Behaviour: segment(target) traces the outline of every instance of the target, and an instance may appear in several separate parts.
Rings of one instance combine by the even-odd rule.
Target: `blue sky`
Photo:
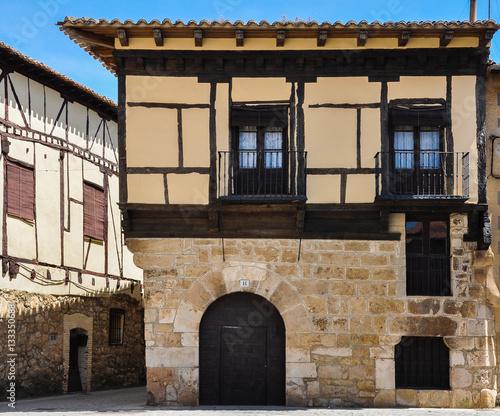
[[[55,24],[66,16],[132,20],[136,21],[141,18],[148,20],[169,18],[174,21],[180,19],[186,22],[190,20],[214,20],[222,18],[232,21],[265,20],[271,21],[282,20],[309,19],[319,21],[342,22],[363,20],[374,21],[469,20],[469,0],[308,0],[204,0],[136,0],[3,0],[0,39],[14,48],[104,95],[116,101],[117,93],[117,82],[115,77],[101,66],[100,62],[94,59],[65,36]],[[478,19],[488,19],[488,0],[478,0]],[[491,54],[492,59],[500,63],[499,35],[495,35]],[[499,0],[491,0],[491,18],[500,22]]]

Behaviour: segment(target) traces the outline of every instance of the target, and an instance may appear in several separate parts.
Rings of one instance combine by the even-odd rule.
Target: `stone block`
[[[313,317],[312,321],[315,333],[316,332],[328,332],[328,318],[326,317]]]
[[[378,269],[373,269],[372,275],[372,279],[376,281],[393,281],[397,279],[397,274],[395,269],[385,268],[382,268]]]
[[[329,293],[329,287],[330,287],[328,282],[320,281],[292,281],[292,283],[296,288],[298,292],[302,295],[325,295]]]
[[[323,356],[336,357],[348,357],[352,355],[352,349],[350,348],[337,348],[315,347],[311,349],[311,354]]]
[[[377,407],[381,408],[390,407],[394,407],[396,404],[395,390],[380,390],[376,395],[374,399],[374,406]]]
[[[148,368],[153,367],[166,367],[170,368],[187,367],[198,367],[198,348],[194,347],[182,347],[178,348],[174,347],[154,347],[147,349],[146,358],[146,363]]]
[[[391,241],[384,241],[382,242],[377,242],[377,250],[381,252],[394,252],[397,250],[398,244],[397,242]]]
[[[214,300],[211,293],[207,289],[200,281],[190,288],[190,289],[185,297],[185,302],[190,303],[196,308],[200,309],[204,309]]]
[[[378,298],[374,298],[369,300],[369,312],[372,314],[400,314],[404,313],[404,303],[402,300],[394,299]]]
[[[211,294],[214,299],[216,299],[222,296],[227,293],[226,283],[225,282],[223,276],[221,272],[217,271],[212,273],[203,279],[203,283],[208,290]]]
[[[182,303],[179,308],[174,322],[174,332],[198,332],[199,328],[199,324],[201,320],[203,313],[202,311],[193,307],[193,305],[186,303]]]
[[[359,266],[359,255],[355,254],[337,253],[324,253],[320,255],[320,264],[339,266]]]
[[[185,347],[198,347],[199,345],[199,334],[197,333],[185,333],[181,334],[181,345]]]
[[[286,363],[286,372],[287,378],[317,378],[317,371],[315,363]]]
[[[445,408],[450,406],[450,392],[441,390],[430,390],[426,391],[419,391],[418,396],[418,403],[420,407],[439,408]]]
[[[399,406],[409,406],[414,407],[418,405],[418,392],[417,390],[405,389],[397,389],[396,392],[396,405]]]
[[[286,362],[292,363],[296,362],[298,363],[305,362],[309,362],[311,361],[310,356],[310,349],[308,348],[294,347],[287,347],[286,350]]]
[[[353,280],[368,280],[370,276],[370,270],[366,268],[347,268],[346,271],[346,279]]]
[[[272,295],[270,299],[271,303],[280,311],[285,311],[290,308],[296,305],[302,304],[302,300],[301,297],[295,288],[290,284],[284,281],[282,281],[276,289]]]
[[[351,282],[338,282],[334,281],[333,283],[332,281],[332,295],[335,296],[351,296],[356,295],[357,290],[357,286],[355,283]]]
[[[476,350],[474,351],[467,352],[467,362],[470,367],[486,367],[495,366],[496,362],[495,361],[495,350]]]
[[[371,250],[371,243],[367,241],[345,241],[344,244],[344,251],[349,252],[370,252]]]
[[[408,317],[401,316],[397,317],[394,317],[392,321],[389,325],[389,330],[390,334],[399,335],[399,334],[406,335],[411,335],[418,334],[421,336],[452,336],[456,334],[458,325],[455,321],[449,318],[440,316],[434,317],[420,317],[412,316]]]
[[[309,312],[313,314],[325,314],[327,311],[326,304],[326,300],[323,298],[311,296],[304,296],[304,300],[307,306]]]
[[[451,350],[450,353],[450,366],[454,367],[455,366],[461,366],[465,365],[464,353],[461,351]]]
[[[389,256],[385,255],[365,254],[361,254],[361,265],[364,266],[384,266],[388,265],[388,257]]]
[[[342,379],[347,377],[347,368],[337,365],[320,365],[318,368],[318,377],[321,379],[328,379],[337,380]]]
[[[311,331],[311,325],[310,321],[308,317],[307,311],[304,305],[299,304],[292,308],[282,313],[282,317],[285,323],[286,328],[288,333],[307,333]]]
[[[472,384],[472,375],[468,369],[459,367],[457,368],[450,368],[450,385],[452,389],[458,389],[470,387]]]
[[[286,405],[290,407],[304,407],[306,404],[306,399],[307,389],[303,379],[302,378],[298,378],[286,377]]]
[[[255,247],[254,250],[255,255],[254,260],[260,262],[278,262],[279,260],[280,251],[277,249],[273,247],[259,248]]]
[[[141,253],[146,254],[174,254],[182,252],[182,239],[167,239],[163,238],[159,239],[137,239],[133,238],[126,240],[126,244],[128,249],[135,254]]]
[[[441,301],[434,299],[428,299],[418,300],[408,299],[408,313],[413,314],[435,315],[439,312],[441,305]]]
[[[343,243],[345,243],[341,240],[316,240],[318,241],[314,241],[314,249],[320,251],[342,251],[343,249]]]
[[[387,294],[387,284],[385,283],[373,283],[363,282],[358,284],[358,294],[362,296],[386,296]]]
[[[343,267],[323,266],[318,267],[313,267],[313,275],[315,279],[328,280],[332,279],[333,280],[340,280],[344,279],[345,275],[345,270]]]
[[[472,395],[470,391],[464,390],[459,390],[455,389],[451,391],[451,407],[454,408],[461,408],[470,409],[472,406]]]
[[[470,350],[474,349],[475,344],[474,343],[474,338],[472,337],[455,337],[452,336],[444,338],[445,345],[446,344],[450,349],[455,350]]]
[[[306,384],[307,394],[307,398],[319,398],[321,393],[319,381],[307,381]]]
[[[285,265],[276,265],[274,271],[279,275],[288,278],[296,278],[298,275],[298,270],[297,266]]]
[[[468,322],[468,334],[472,336],[481,337],[494,336],[495,333],[493,321],[488,320],[484,320],[470,319]]]
[[[147,323],[155,323],[158,317],[158,311],[157,309],[149,308],[150,309],[146,309],[144,313],[144,322]]]
[[[149,269],[162,269],[169,268],[173,265],[174,261],[174,255],[150,255],[152,256],[141,254],[135,254],[133,257],[133,261],[136,266],[144,270]]]
[[[332,321],[332,331],[335,332],[347,332],[348,330],[348,319],[346,318],[333,318]]]
[[[449,300],[445,300],[443,304],[443,313],[451,315],[456,315],[460,316],[464,318],[472,318],[476,317],[477,313],[476,302],[472,301]]]
[[[354,297],[350,299],[350,310],[352,315],[366,315],[367,311],[367,300],[364,298],[358,298]]]
[[[349,373],[349,380],[374,380],[375,378],[375,370],[374,366],[370,365],[354,365],[348,369]]]
[[[185,271],[185,278],[200,278],[204,276],[212,270],[212,267],[208,265],[189,265],[191,266],[186,266]]]

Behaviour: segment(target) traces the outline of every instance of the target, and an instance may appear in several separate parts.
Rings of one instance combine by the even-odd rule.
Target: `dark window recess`
[[[106,205],[105,202],[104,191],[91,184],[84,183],[84,193],[83,197],[84,207],[84,235],[99,240],[104,240],[105,220],[104,222]]]
[[[7,164],[7,213],[10,215],[29,220],[34,220],[34,199],[35,195],[34,182],[34,170],[8,161]]]
[[[450,389],[450,379],[449,350],[441,337],[423,337],[403,336],[401,342],[395,346],[395,384],[397,389],[427,389],[446,390]]]
[[[408,217],[406,223],[406,263],[407,295],[447,296],[451,296],[449,242],[448,219],[436,219],[416,218]]]
[[[124,337],[124,325],[125,311],[121,309],[110,309],[109,322],[109,345],[122,345]]]
[[[380,152],[376,157],[377,183],[377,196],[397,198],[453,198],[466,199],[469,193],[468,186],[469,171],[468,152],[452,152],[446,151],[445,140],[445,131],[447,126],[446,113],[444,105],[437,104],[422,106],[416,105],[394,106],[391,110],[391,129],[390,152]]]
[[[288,198],[305,197],[305,152],[289,151],[288,146],[287,128],[288,124],[288,107],[247,107],[237,107],[232,110],[232,150],[228,152],[219,152],[219,197],[242,198]]]

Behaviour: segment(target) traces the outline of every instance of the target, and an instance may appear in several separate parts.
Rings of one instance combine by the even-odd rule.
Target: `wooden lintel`
[[[72,28],[67,28],[66,31],[71,38],[77,38],[83,41],[88,44],[100,46],[108,48],[114,48],[114,39],[106,36],[100,36],[80,29]]]
[[[446,47],[450,43],[453,38],[455,31],[453,30],[446,30],[440,39],[440,46],[442,47]]]
[[[239,47],[243,47],[244,45],[244,31],[241,29],[237,29],[235,33],[236,42],[236,46]]]
[[[224,58],[220,57],[216,58],[216,67],[217,71],[223,71],[224,69]]]
[[[120,28],[118,29],[117,30],[118,38],[120,42],[121,46],[128,46],[129,44],[128,36],[127,33],[126,29]]]
[[[219,217],[218,212],[214,211],[208,213],[209,224],[209,228],[211,232],[215,232],[219,231]]]
[[[296,70],[301,71],[304,69],[304,63],[305,61],[303,57],[300,57],[296,59]]]
[[[265,67],[265,61],[263,57],[257,57],[256,60],[256,67],[258,71],[264,71]]]
[[[284,66],[284,61],[283,57],[276,57],[275,60],[275,70],[279,71],[283,70]]]
[[[202,29],[195,29],[194,32],[195,46],[198,47],[202,47],[203,31]]]
[[[185,70],[185,63],[184,59],[185,58],[180,57],[176,58],[176,68],[179,70]]]
[[[157,28],[154,28],[153,31],[153,35],[155,42],[156,46],[160,46],[159,47],[163,46],[163,35],[161,29]]]
[[[479,46],[481,47],[485,47],[492,39],[495,32],[495,30],[491,29],[487,30],[486,30],[484,34],[479,38]]]
[[[284,46],[285,38],[285,31],[283,30],[279,30],[277,31],[276,40],[276,46],[278,47],[282,47]]]
[[[316,60],[316,69],[321,70],[323,69],[324,63],[324,58],[322,57],[317,57]]]
[[[196,70],[201,71],[203,71],[204,67],[204,62],[203,58],[199,57],[196,57],[195,60],[195,66]]]
[[[404,56],[398,56],[396,59],[396,68],[399,70],[404,70],[406,62],[406,57]]]
[[[399,47],[403,47],[406,46],[411,36],[411,31],[409,30],[403,30],[398,40],[398,45]]]
[[[325,46],[328,34],[327,30],[325,29],[323,29],[319,31],[317,41],[317,45],[318,47],[322,47]]]
[[[379,229],[379,233],[384,235],[388,233],[389,231],[389,212],[386,210],[381,210],[380,214]]]
[[[236,67],[237,71],[244,71],[245,67],[245,60],[242,58],[236,58]]]
[[[367,44],[366,43],[368,36],[368,30],[360,30],[357,40],[357,46],[359,47],[363,47]]]

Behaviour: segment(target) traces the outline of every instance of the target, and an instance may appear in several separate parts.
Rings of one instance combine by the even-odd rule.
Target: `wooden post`
[[[477,0],[470,0],[470,21],[473,22],[477,20]]]

